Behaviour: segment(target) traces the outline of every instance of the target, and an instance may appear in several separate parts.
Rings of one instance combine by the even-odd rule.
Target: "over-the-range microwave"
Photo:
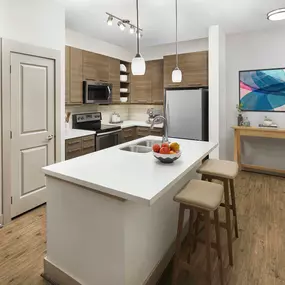
[[[86,80],[87,81],[83,81],[83,102],[86,104],[111,104],[112,102],[112,84],[103,82],[92,81]]]

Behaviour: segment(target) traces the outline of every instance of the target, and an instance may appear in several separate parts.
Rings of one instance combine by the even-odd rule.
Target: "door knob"
[[[49,141],[53,139],[53,135],[49,135],[47,138],[48,141],[49,139]]]

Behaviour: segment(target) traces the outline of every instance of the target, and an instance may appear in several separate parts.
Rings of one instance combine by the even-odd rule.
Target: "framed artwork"
[[[242,111],[249,111],[272,112],[285,112],[285,68],[280,68],[276,69],[253,70],[249,71],[239,71],[239,97]]]

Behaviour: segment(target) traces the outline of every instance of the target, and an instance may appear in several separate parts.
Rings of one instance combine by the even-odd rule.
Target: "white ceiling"
[[[278,27],[285,27],[285,21],[275,22],[267,21],[266,16],[267,12],[277,8],[285,7],[285,0],[178,0],[178,40],[183,41],[207,37],[208,33],[208,27],[215,24],[219,24],[223,28],[226,33],[236,33]],[[136,20],[135,0],[57,0],[65,4],[66,10],[66,27],[90,36],[133,50],[135,46],[135,35],[130,35],[127,29],[121,33],[115,21],[111,27],[106,24],[107,16],[104,12],[108,12],[122,18],[128,19],[135,24]],[[141,41],[143,47],[175,42],[175,0],[140,0],[140,26],[144,31]]]

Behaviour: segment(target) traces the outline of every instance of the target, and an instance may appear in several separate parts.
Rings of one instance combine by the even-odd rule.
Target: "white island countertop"
[[[146,153],[137,153],[120,150],[120,148],[146,140],[160,140],[160,137],[150,136],[99,151],[73,159],[48,166],[43,168],[45,174],[56,178],[123,199],[134,201],[145,204],[151,205],[166,192],[214,149],[217,145],[216,143],[186,140],[180,139],[170,139],[171,142],[175,141],[180,144],[182,152],[181,158],[171,164],[163,164],[154,158],[152,152]]]

